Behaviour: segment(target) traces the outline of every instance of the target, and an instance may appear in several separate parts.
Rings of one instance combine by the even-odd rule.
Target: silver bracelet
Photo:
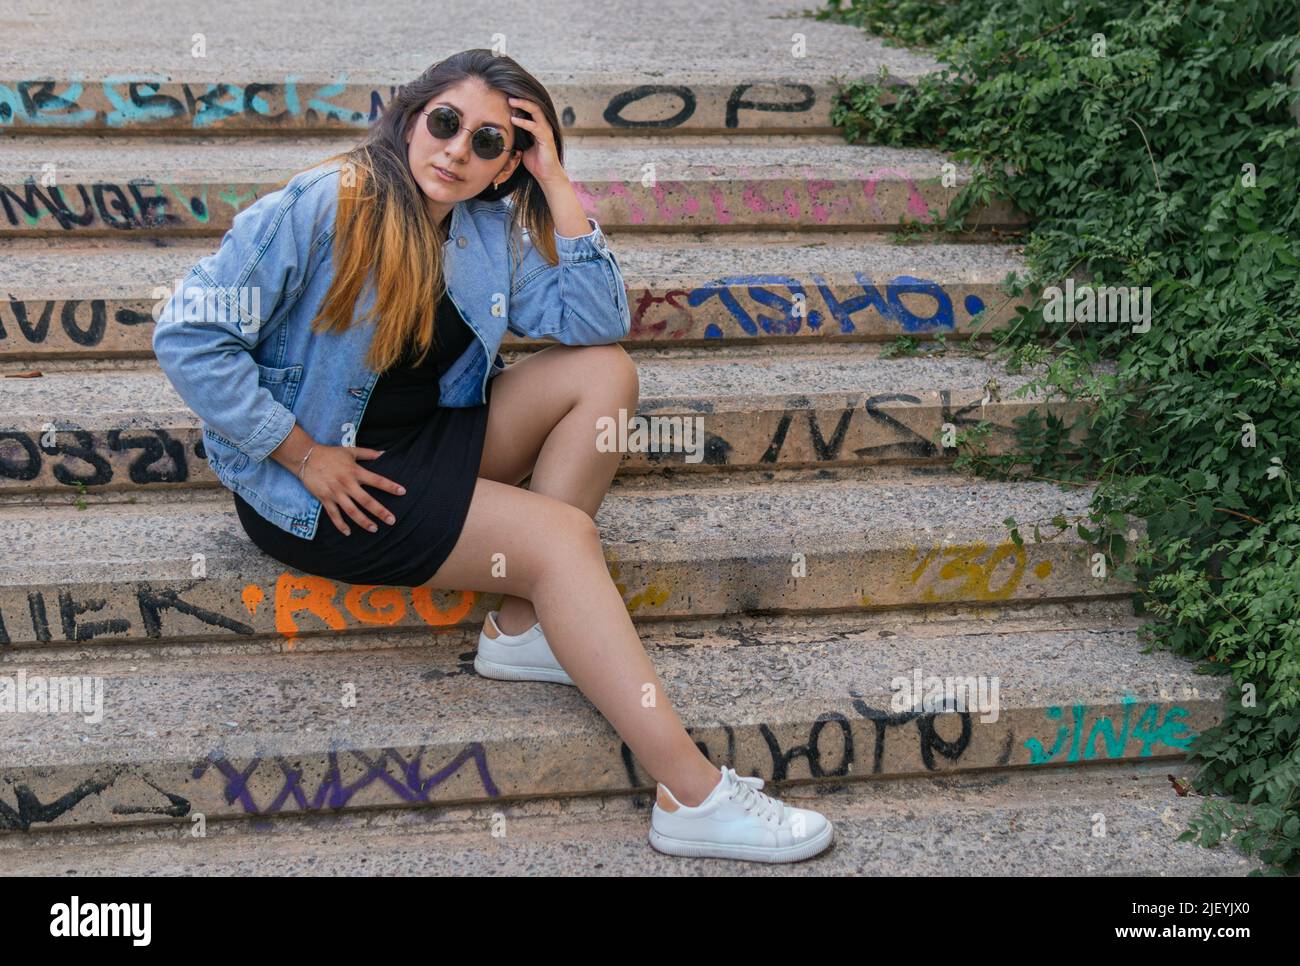
[[[314,450],[315,444],[309,448],[309,449],[303,460],[298,473],[298,478],[302,481],[307,461]]]

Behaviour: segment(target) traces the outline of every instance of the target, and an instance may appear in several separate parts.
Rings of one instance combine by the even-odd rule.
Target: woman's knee
[[[634,407],[639,399],[639,376],[635,362],[622,345],[614,343],[582,347],[585,362],[589,367],[590,378],[584,380],[584,392],[600,396],[598,402]]]
[[[557,505],[546,515],[547,519],[539,534],[543,549],[540,555],[540,565],[533,568],[534,583],[557,575],[568,576],[581,573],[592,567],[605,567],[603,548],[598,528],[594,521],[585,511],[561,501],[555,501]]]

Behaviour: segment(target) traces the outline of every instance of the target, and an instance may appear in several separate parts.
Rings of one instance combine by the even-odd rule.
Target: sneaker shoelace
[[[747,811],[752,811],[765,821],[773,821],[778,826],[785,822],[786,807],[782,801],[772,798],[758,790],[764,783],[761,778],[738,776],[733,769],[727,768],[735,783],[728,797],[739,804]]]

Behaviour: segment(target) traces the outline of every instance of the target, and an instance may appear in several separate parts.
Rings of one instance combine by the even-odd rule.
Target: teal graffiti
[[[1138,699],[1130,694],[1122,698],[1123,707],[1123,726],[1117,731],[1112,717],[1105,715],[1098,716],[1087,733],[1080,753],[1080,739],[1084,732],[1088,706],[1081,704],[1071,706],[1072,726],[1058,725],[1054,742],[1050,750],[1045,750],[1042,741],[1032,737],[1025,740],[1024,745],[1030,752],[1030,764],[1051,763],[1069,740],[1069,752],[1063,760],[1068,762],[1089,761],[1097,757],[1096,738],[1101,737],[1105,758],[1118,758],[1123,756],[1131,739],[1141,741],[1140,757],[1149,757],[1157,745],[1163,744],[1170,747],[1186,750],[1195,734],[1184,724],[1188,713],[1186,708],[1174,705],[1166,711],[1162,722],[1158,703],[1149,703],[1134,724],[1131,719],[1134,706]],[[1046,718],[1060,722],[1064,714],[1062,707],[1052,706],[1045,710]]]

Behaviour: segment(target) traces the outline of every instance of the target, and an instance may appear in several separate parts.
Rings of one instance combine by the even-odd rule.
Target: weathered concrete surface
[[[210,822],[201,838],[169,825],[60,832],[56,840],[0,835],[0,862],[11,875],[242,876],[252,875],[305,876],[603,875],[906,876],[1242,876],[1262,866],[1228,844],[1210,850],[1175,839],[1199,813],[1203,798],[1177,794],[1168,775],[1187,782],[1196,769],[1179,762],[1003,771],[837,784],[827,782],[788,786],[779,793],[789,804],[821,810],[835,826],[835,844],[811,861],[779,865],[665,856],[648,846],[648,796],[612,796],[287,817],[271,822]]]
[[[5,11],[0,45],[0,128],[37,134],[51,130],[300,130],[318,126],[363,125],[393,92],[439,59],[460,50],[499,44],[547,87],[567,129],[641,131],[828,128],[833,77],[874,76],[884,66],[896,81],[909,83],[938,66],[929,58],[870,39],[855,27],[801,17],[787,0],[730,0],[704,7],[684,0],[619,6],[616,13],[573,0],[511,0],[491,5],[445,0],[434,8],[414,0],[385,3],[380,16],[373,5],[307,0],[287,9],[241,0],[215,7],[182,0],[134,0],[128,5],[96,0],[80,4],[73,18],[32,7]],[[139,30],[143,23],[155,40],[143,56]],[[195,34],[205,38],[201,56],[195,56]]]
[[[882,607],[1100,598],[1132,593],[1130,585],[1094,575],[1093,548],[1079,540],[1072,522],[1086,519],[1092,487],[1063,489],[1053,484],[979,481],[917,475],[901,479],[763,483],[639,488],[608,497],[597,514],[610,571],[632,615],[644,619],[754,612],[854,611]],[[202,637],[233,642],[263,635],[280,637],[288,649],[300,635],[382,627],[445,627],[481,620],[497,594],[354,586],[288,569],[255,548],[238,522],[228,490],[152,493],[136,504],[105,495],[80,509],[56,500],[14,501],[0,509],[6,554],[0,560],[0,619],[7,644],[132,643]],[[1016,519],[1023,543],[1017,546],[1003,520]],[[1059,517],[1070,525],[1060,533],[1051,521]]]
[[[782,136],[681,137],[650,142],[615,137],[575,139],[565,150],[565,166],[586,211],[604,227],[667,230],[715,228],[892,229],[902,224],[936,224],[970,174],[963,166],[954,166],[952,187],[944,187],[946,158],[932,151],[809,141]],[[235,214],[261,196],[283,186],[296,171],[305,170],[357,142],[355,138],[179,138],[125,139],[104,135],[43,140],[11,139],[0,145],[0,237],[144,234],[219,234],[229,227]],[[1025,218],[997,202],[969,219],[972,226],[1022,225]]]
[[[1035,409],[1075,426],[1075,439],[1084,437],[1086,404],[1047,399],[1042,391],[1015,398],[1039,371],[1010,374],[995,362],[954,351],[923,357],[882,358],[879,348],[868,344],[822,346],[818,352],[795,352],[784,346],[634,353],[641,385],[640,405],[623,438],[612,432],[609,440],[624,452],[619,472],[642,472],[668,466],[706,471],[724,467],[825,466],[897,462],[947,461],[962,451],[957,436],[985,421],[993,428],[984,443],[991,455],[1014,450],[1016,419]],[[219,485],[204,455],[201,423],[157,367],[142,362],[136,367],[77,372],[73,366],[32,378],[3,378],[5,410],[0,416],[0,492],[35,492],[87,486],[131,490],[163,485]]]
[[[472,653],[442,646],[344,653],[162,659],[133,664],[111,659],[25,665],[20,655],[8,656],[0,669],[19,692],[33,693],[35,675],[90,679],[100,701],[83,710],[0,714],[0,826],[14,832],[52,826],[174,820],[187,826],[196,811],[210,818],[608,792],[653,788],[653,780],[579,689],[538,683],[502,684],[472,672]],[[880,636],[867,631],[814,635],[796,628],[643,638],[668,698],[695,740],[714,762],[772,780],[837,779],[1186,756],[1195,735],[1221,718],[1222,680],[1193,675],[1193,665],[1166,653],[1144,654],[1134,628],[1084,628],[996,633],[977,623],[963,633]],[[944,702],[931,678],[978,679],[977,692]],[[938,703],[895,702],[900,679]],[[563,664],[566,641],[551,641]]]
[[[633,327],[624,344],[675,345],[760,341],[889,339],[901,335],[966,337],[1006,328],[1025,299],[1001,291],[1007,275],[1024,273],[1023,261],[1012,246],[993,244],[894,244],[888,235],[848,232],[812,236],[795,232],[738,233],[719,246],[717,236],[706,232],[646,233],[623,229],[609,234],[627,285]],[[220,241],[210,238],[10,238],[0,243],[0,362],[24,360],[52,361],[120,356],[152,357],[153,314],[200,259],[216,250]],[[507,333],[505,345],[530,343]]]

